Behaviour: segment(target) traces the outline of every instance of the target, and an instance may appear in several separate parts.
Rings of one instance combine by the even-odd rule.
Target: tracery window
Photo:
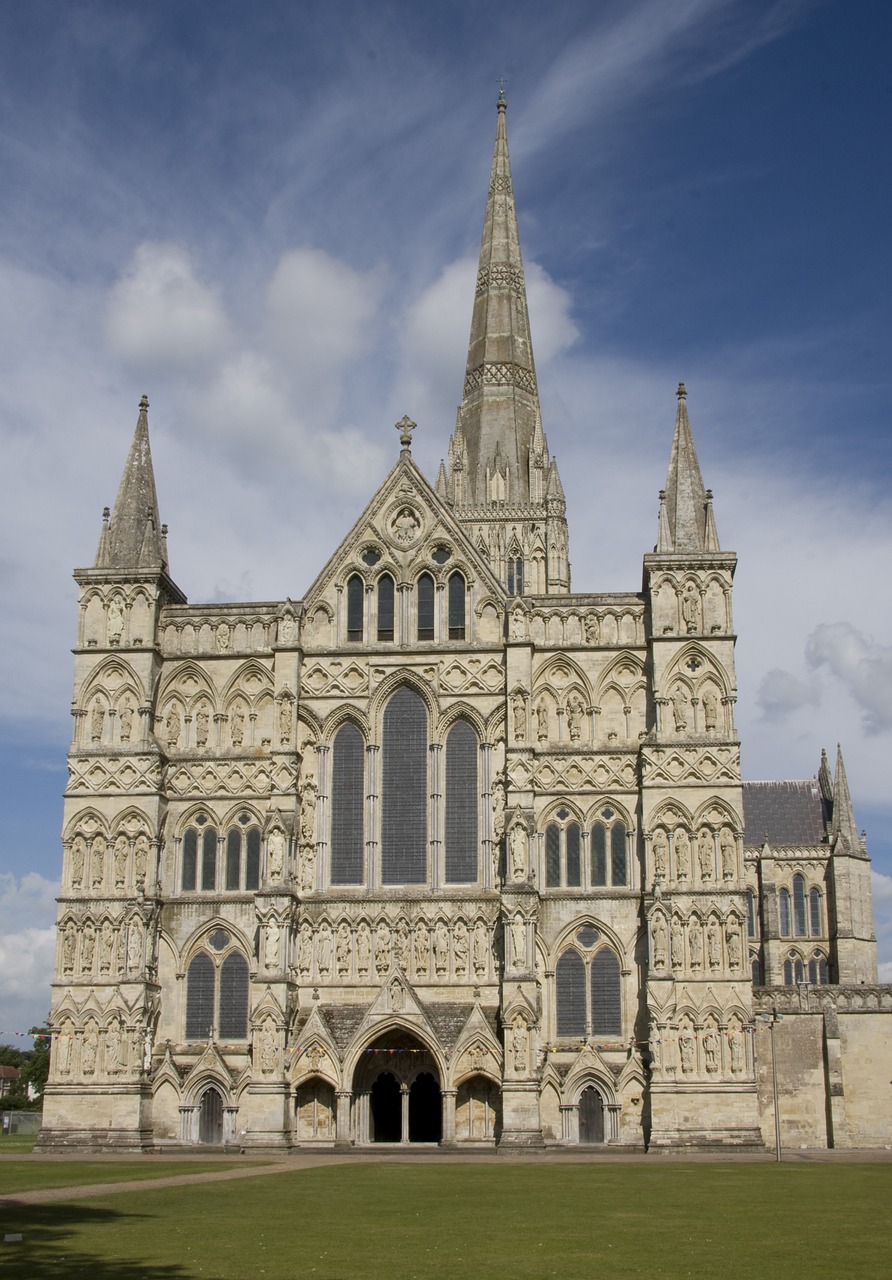
[[[807,936],[805,879],[800,873],[793,877],[793,914],[794,932],[797,937]]]
[[[792,985],[801,983],[805,981],[805,972],[802,957],[792,952],[784,961],[783,969],[785,985]]]
[[[383,884],[404,884],[425,883],[428,877],[428,720],[426,707],[420,696],[406,685],[397,690],[385,708],[383,720],[381,808],[381,878]]]
[[[811,984],[816,985],[825,985],[829,983],[829,970],[827,958],[821,952],[815,952],[808,962],[808,979]]]
[[[255,890],[259,888],[260,870],[261,831],[248,813],[240,813],[236,823],[227,831],[225,843],[225,889],[230,890]]]
[[[466,721],[458,720],[447,734],[445,756],[445,883],[474,883],[478,876],[478,739],[474,729]]]
[[[567,809],[559,809],[557,815],[558,822],[551,822],[545,830],[546,888],[575,887],[582,887],[581,830],[577,822],[568,820],[571,815]]]
[[[364,629],[364,608],[365,586],[362,577],[356,573],[347,580],[347,642],[362,642]]]
[[[225,929],[217,928],[208,938],[209,950],[203,949],[194,955],[187,969],[185,1035],[186,1040],[205,1040],[210,1038],[215,1027],[217,1036],[224,1040],[247,1039],[248,1033],[249,972],[247,961],[240,951],[231,946],[232,939]]]
[[[599,819],[593,825],[591,831],[591,883],[593,887],[605,887],[609,883],[615,886],[624,886],[628,884],[627,833],[626,823],[609,807],[603,810]],[[609,882],[608,877],[608,850],[609,854]]]
[[[331,810],[331,883],[335,885],[356,885],[364,883],[364,855],[365,747],[362,735],[355,724],[345,723],[335,735],[332,752]]]
[[[244,811],[226,833],[223,843],[223,859],[220,867],[220,842],[218,830],[209,820],[206,814],[198,814],[183,834],[181,868],[181,889],[185,892],[215,892],[220,888],[230,891],[251,891],[259,888],[260,874],[261,832],[253,817]]]
[[[555,990],[556,1030],[558,1037],[575,1037],[591,1036],[619,1037],[622,1033],[621,969],[618,957],[611,948],[604,946],[593,952],[601,938],[596,929],[584,925],[577,933],[575,945],[565,950],[558,960],[555,970]]]
[[[392,641],[394,637],[395,593],[394,580],[390,574],[385,573],[379,578],[377,586],[377,641]]]
[[[190,825],[184,833],[182,847],[181,887],[183,891],[216,891],[217,884],[218,833],[205,814],[198,814],[194,820],[194,825]]]
[[[416,587],[417,627],[417,640],[422,641],[433,641],[435,637],[434,625],[435,615],[435,589],[434,580],[431,574],[424,572],[418,579]]]
[[[464,640],[466,636],[466,582],[464,576],[457,571],[451,574],[448,580],[447,593],[448,619],[448,636],[450,640]]]

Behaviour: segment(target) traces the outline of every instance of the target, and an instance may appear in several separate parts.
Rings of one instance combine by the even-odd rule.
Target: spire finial
[[[499,89],[499,94],[497,102],[497,109],[504,112],[507,108],[507,101],[504,89],[507,81],[505,76],[503,75],[498,77]]]
[[[680,381],[676,392],[677,396],[680,400],[686,399],[686,390],[684,382]]]
[[[149,407],[149,403],[147,395],[143,394],[140,401],[139,406],[140,412],[146,412]]]
[[[395,424],[395,428],[400,432],[400,441],[402,448],[402,453],[407,454],[410,452],[412,440],[412,433],[416,428],[417,424],[408,417],[408,415],[404,415],[402,419]]]

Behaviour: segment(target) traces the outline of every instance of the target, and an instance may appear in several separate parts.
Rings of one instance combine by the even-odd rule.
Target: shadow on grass
[[[142,1216],[71,1204],[31,1206],[0,1200],[2,1223],[0,1230],[0,1277],[33,1280],[58,1280],[62,1277],[89,1277],[93,1280],[190,1280],[194,1273],[178,1265],[157,1264],[147,1260],[114,1259],[112,1231],[116,1222]],[[87,1251],[79,1237],[86,1227],[88,1235],[109,1231],[109,1248],[100,1255]],[[7,1241],[6,1237],[21,1234],[21,1241]]]

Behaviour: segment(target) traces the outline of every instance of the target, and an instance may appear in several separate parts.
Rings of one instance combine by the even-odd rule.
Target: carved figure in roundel
[[[723,828],[720,835],[720,850],[722,865],[722,874],[724,879],[733,879],[736,873],[737,858],[736,853],[736,842],[731,830]]]
[[[546,741],[549,736],[549,713],[547,704],[542,698],[536,706],[537,732],[537,737],[539,741]]]
[[[714,851],[714,838],[712,832],[704,828],[700,833],[698,843],[698,854],[701,880],[711,880],[713,875]]]
[[[73,888],[82,886],[87,850],[86,842],[83,836],[77,835],[72,843],[71,866],[71,882]]]
[[[676,874],[679,879],[687,878],[690,870],[690,845],[687,833],[684,829],[679,828],[676,832],[674,838],[674,846],[676,866]]]
[[[230,714],[230,734],[232,746],[237,748],[243,746],[245,717],[244,712],[240,703],[235,703]]]
[[[448,967],[449,937],[445,923],[441,920],[436,925],[434,941],[434,952],[436,969],[438,973],[444,973]]]
[[[457,974],[463,974],[467,972],[469,951],[469,937],[467,928],[463,921],[459,920],[456,924],[453,933],[453,951],[455,970]]]
[[[587,643],[593,645],[598,643],[599,635],[599,626],[597,614],[587,614],[584,619],[585,638]]]
[[[196,732],[195,740],[197,747],[204,747],[207,745],[209,729],[209,712],[206,704],[200,704],[195,716]]]
[[[165,722],[165,731],[167,744],[169,748],[175,748],[178,744],[181,732],[181,718],[177,707],[174,703],[170,708],[167,714]]]
[[[512,1030],[511,1043],[513,1064],[515,1072],[522,1074],[527,1070],[527,1063],[528,1035],[526,1024],[522,1016],[518,1014],[514,1020]]]
[[[133,705],[129,697],[126,694],[119,707],[119,734],[121,743],[127,744],[131,740],[133,720]]]
[[[664,880],[667,874],[668,852],[668,841],[665,831],[658,827],[654,834],[652,844],[654,867],[654,875],[657,880]]]
[[[274,1027],[271,1019],[266,1019],[260,1037],[260,1059],[261,1071],[265,1074],[269,1074],[274,1070],[276,1053],[276,1037]]]
[[[687,729],[690,704],[686,688],[681,684],[677,684],[670,695],[670,701],[672,706],[675,731],[681,732]]]
[[[96,742],[101,741],[105,716],[105,712],[101,702],[98,698],[94,701],[91,716],[91,741]]]
[[[124,613],[120,596],[116,595],[108,602],[107,615],[107,636],[109,645],[119,645],[124,627]]]
[[[693,585],[689,583],[686,588],[682,600],[682,616],[688,633],[696,632],[699,628],[700,618],[700,598]]]
[[[411,545],[417,538],[421,530],[421,522],[417,514],[411,506],[405,505],[399,509],[391,522],[391,535],[396,543],[404,547]]]
[[[718,711],[719,707],[718,700],[715,694],[711,689],[707,689],[703,695],[702,701],[704,716],[704,726],[707,732],[712,732],[716,730],[718,721]]]
[[[718,1069],[718,1063],[719,1043],[718,1038],[714,1030],[711,1027],[706,1033],[703,1039],[703,1045],[706,1071],[710,1073],[715,1073]]]
[[[512,827],[509,838],[512,879],[517,880],[523,880],[527,873],[527,861],[528,839],[526,828],[519,822]]]
[[[483,921],[479,919],[474,926],[473,941],[473,961],[475,972],[479,974],[485,972],[487,966],[488,946],[488,933]]]
[[[357,934],[357,966],[359,974],[368,974],[371,960],[371,940],[368,926],[363,922],[359,927]]]
[[[694,1063],[695,1045],[693,1037],[687,1028],[680,1033],[678,1040],[679,1051],[682,1071],[687,1074],[692,1072],[694,1068]]]
[[[115,888],[121,888],[125,886],[128,852],[128,840],[123,834],[118,836],[115,842],[113,855]]]
[[[582,723],[582,718],[584,707],[582,700],[575,692],[568,701],[567,710],[567,720],[570,737],[572,741],[578,741],[581,735]]]
[[[280,881],[283,877],[286,848],[286,841],[284,833],[281,829],[275,828],[268,837],[268,859],[267,863],[269,879],[274,882]]]
[[[413,953],[415,972],[419,975],[426,975],[428,970],[429,956],[429,934],[427,926],[423,921],[419,921],[415,927],[413,938]]]
[[[654,916],[652,928],[654,963],[655,968],[661,969],[665,968],[667,961],[667,944],[668,932],[665,920],[661,913]]]
[[[514,695],[512,702],[513,718],[513,728],[515,741],[521,741],[525,738],[526,728],[526,704],[525,699],[522,693],[519,692]]]
[[[336,945],[336,961],[339,974],[345,974],[349,971],[350,963],[351,935],[349,927],[345,921],[338,926]]]

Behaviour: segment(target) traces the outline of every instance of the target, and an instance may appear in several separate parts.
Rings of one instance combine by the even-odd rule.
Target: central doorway
[[[587,1086],[583,1091],[579,1100],[579,1142],[583,1145],[591,1145],[604,1144],[604,1111],[603,1100],[598,1090],[591,1086]]]
[[[406,1028],[394,1027],[384,1033],[364,1050],[356,1067],[353,1083],[353,1139],[358,1144],[435,1144],[441,1142],[443,1101],[438,1067],[434,1055],[420,1039]]]
[[[413,1081],[409,1090],[409,1141],[423,1143],[439,1143],[442,1135],[442,1102],[440,1089],[433,1075],[427,1072],[421,1072]]]
[[[372,1129],[371,1138],[373,1142],[398,1143],[401,1139],[402,1101],[400,1083],[390,1071],[379,1075],[372,1085],[371,1092],[371,1113]]]
[[[203,1144],[219,1145],[223,1139],[223,1102],[219,1091],[213,1087],[209,1087],[202,1095],[199,1112],[199,1142]]]

